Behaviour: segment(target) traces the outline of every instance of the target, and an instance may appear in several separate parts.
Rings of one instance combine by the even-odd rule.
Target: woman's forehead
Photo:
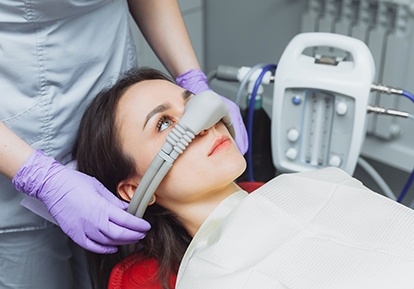
[[[176,107],[184,106],[186,97],[188,99],[188,93],[192,95],[184,89],[166,80],[147,80],[135,84],[128,88],[120,100],[117,109],[117,119],[123,123],[126,121],[131,121],[144,122],[148,115],[152,111],[157,107],[164,105]]]
[[[133,85],[127,89],[123,98],[124,98],[126,102],[135,101],[140,101],[142,106],[146,104],[150,105],[155,102],[159,101],[163,101],[167,100],[173,102],[177,101],[181,102],[183,94],[185,90],[175,84],[165,80],[146,80],[141,82],[140,82]]]

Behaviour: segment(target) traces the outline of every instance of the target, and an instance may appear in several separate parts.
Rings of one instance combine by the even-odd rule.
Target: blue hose
[[[406,183],[397,200],[400,204],[408,192],[409,189],[411,185],[414,180],[414,169],[413,169]],[[414,102],[414,95],[407,91],[404,91],[403,89],[402,95]]]
[[[257,79],[256,79],[254,87],[252,92],[250,101],[248,109],[248,126],[247,128],[249,145],[247,153],[248,176],[250,182],[254,182],[253,161],[253,151],[252,147],[253,133],[253,118],[256,94],[264,76],[269,70],[275,71],[277,66],[274,64],[270,64],[263,67],[261,72]]]
[[[414,179],[414,168],[410,175],[406,183],[397,200],[400,204],[406,195]]]
[[[407,91],[403,91],[402,94],[402,95],[406,97],[412,101],[414,102],[414,95]]]

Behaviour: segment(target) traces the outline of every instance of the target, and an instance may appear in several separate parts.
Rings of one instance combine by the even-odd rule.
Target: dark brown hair
[[[73,155],[77,162],[78,170],[96,178],[113,193],[119,197],[117,190],[117,184],[121,181],[132,177],[135,172],[135,166],[133,160],[124,153],[119,140],[119,135],[115,124],[117,104],[126,90],[134,84],[146,80],[160,79],[173,82],[166,75],[154,69],[146,68],[139,69],[135,68],[123,74],[113,86],[100,92],[87,108],[81,121],[76,141],[73,150]],[[143,218],[151,224],[151,229],[143,240],[139,241],[139,249],[141,258],[153,258],[159,263],[158,277],[163,287],[167,289],[171,275],[177,273],[180,262],[191,239],[181,223],[171,212],[158,205],[154,204],[148,208]],[[121,250],[111,255],[103,255],[91,253],[89,257],[92,278],[95,288],[107,288],[109,275],[114,265],[122,259]]]

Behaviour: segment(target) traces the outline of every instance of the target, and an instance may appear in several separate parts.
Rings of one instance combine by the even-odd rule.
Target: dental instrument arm
[[[128,212],[140,218],[142,217],[147,207],[152,196],[165,176],[168,172],[176,159],[181,155],[197,134],[204,130],[209,128],[221,120],[223,121],[232,136],[234,137],[234,132],[227,106],[218,95],[211,91],[206,91],[192,97],[187,103],[182,117],[169,134],[161,149],[154,158],[136,190],[128,208]]]

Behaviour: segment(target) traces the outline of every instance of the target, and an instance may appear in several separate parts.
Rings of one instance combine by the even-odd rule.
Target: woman
[[[74,151],[74,156],[78,161],[78,169],[97,178],[110,190],[125,200],[130,200],[140,180],[174,124],[182,114],[187,100],[192,94],[176,85],[160,72],[150,70],[132,70],[127,74],[110,89],[99,94],[86,111],[80,127],[77,141]],[[198,217],[203,220],[218,204],[221,200],[239,189],[233,182],[245,169],[245,161],[223,123],[218,123],[215,127],[200,133],[182,156],[177,159],[172,169],[158,188],[154,203],[143,217],[150,222],[153,228],[143,241],[145,256],[160,259],[160,264],[165,264],[165,271],[178,267],[180,260],[193,234],[197,231],[200,220],[193,220],[194,209],[204,213]],[[228,160],[228,164],[220,175],[216,176],[216,168],[222,164],[223,158]],[[198,180],[200,175],[212,181],[204,184]],[[200,149],[201,139],[210,139]],[[161,240],[174,244],[159,246]],[[173,216],[177,212],[181,213],[179,220]],[[180,238],[171,237],[176,234],[181,231]],[[170,256],[170,249],[178,250]],[[165,223],[175,225],[172,227],[163,225]],[[168,276],[163,271],[159,276]],[[125,152],[126,146],[132,150]],[[136,96],[135,89],[140,90]],[[188,166],[189,162],[196,165]],[[218,146],[215,142],[222,142]],[[218,194],[213,194],[213,189]],[[200,154],[205,155],[201,159]]]
[[[164,288],[172,288],[171,276],[178,273],[177,288],[389,288],[391,280],[399,288],[409,288],[414,282],[409,283],[414,265],[414,215],[411,210],[370,192],[362,184],[338,169],[326,169],[315,172],[280,176],[248,196],[233,181],[245,170],[245,161],[224,125],[219,122],[212,127],[200,133],[177,160],[154,194],[152,205],[148,207],[144,217],[153,226],[139,247],[143,259],[155,258],[160,266],[158,274]],[[97,178],[116,195],[125,200],[129,201],[150,163],[164,142],[167,135],[183,113],[185,105],[191,93],[177,86],[161,74],[151,69],[130,71],[111,88],[100,93],[87,109],[81,124],[74,152],[80,170]],[[382,218],[389,221],[401,217],[405,225],[377,227],[375,222]],[[108,268],[100,259],[98,269]],[[101,271],[97,273],[105,283]]]

